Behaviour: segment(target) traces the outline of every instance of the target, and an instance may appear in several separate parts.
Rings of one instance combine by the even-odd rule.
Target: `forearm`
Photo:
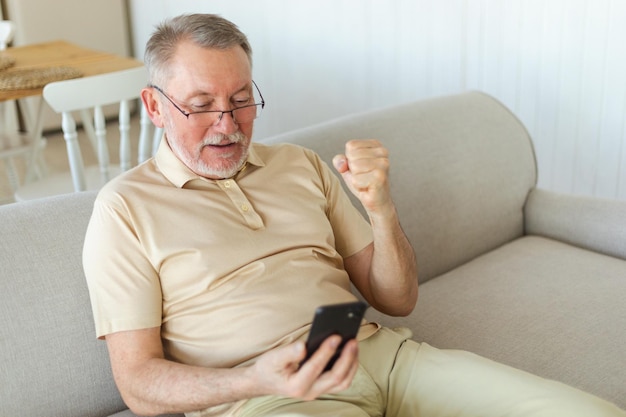
[[[252,381],[247,374],[248,368],[220,369],[197,367],[181,364],[159,358],[153,358],[146,361],[136,368],[124,371],[114,370],[116,381],[126,403],[134,412],[140,415],[154,415],[170,413],[181,413],[206,409],[210,407],[260,395],[254,388]]]
[[[330,372],[321,373],[341,341],[339,337],[327,339],[304,365],[299,366],[307,353],[302,341],[272,349],[259,357],[253,366],[230,369],[212,369],[185,365],[165,360],[162,355],[154,355],[154,350],[142,359],[137,357],[133,352],[141,351],[142,346],[138,345],[120,355],[114,342],[112,361],[115,380],[126,403],[138,415],[154,415],[168,413],[178,413],[201,410],[211,407],[265,395],[277,395],[308,400],[330,393],[338,392],[348,388],[358,367],[357,344],[346,345],[340,358]]]
[[[167,413],[179,413],[205,409],[212,406],[261,395],[255,387],[262,387],[251,372],[251,368],[219,369],[185,365],[164,359],[159,327],[139,330],[112,333],[106,336],[113,374],[119,390],[125,402],[138,415],[153,415]]]
[[[376,214],[370,214],[370,221],[372,226],[374,239],[372,258],[369,274],[369,285],[372,297],[375,302],[377,309],[387,314],[403,316],[409,314],[413,309],[417,300],[418,292],[417,266],[414,251],[400,225],[395,207],[390,207],[386,213]]]

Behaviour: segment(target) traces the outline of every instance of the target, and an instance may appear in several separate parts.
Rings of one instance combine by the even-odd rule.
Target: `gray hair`
[[[147,43],[144,57],[144,61],[149,73],[150,83],[161,83],[168,74],[168,65],[175,53],[179,43],[188,40],[203,48],[227,49],[236,46],[241,46],[252,65],[252,50],[245,34],[243,34],[235,24],[215,14],[184,14],[164,21],[158,25]]]

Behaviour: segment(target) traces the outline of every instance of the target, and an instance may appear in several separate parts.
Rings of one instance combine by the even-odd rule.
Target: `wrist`
[[[380,207],[375,210],[367,211],[368,216],[372,227],[388,225],[389,224],[398,223],[399,219],[396,208],[394,204],[387,204],[386,206]]]
[[[240,387],[246,398],[252,398],[271,394],[270,393],[267,386],[261,379],[262,375],[262,370],[259,370],[256,363],[240,369],[242,370],[240,383]]]

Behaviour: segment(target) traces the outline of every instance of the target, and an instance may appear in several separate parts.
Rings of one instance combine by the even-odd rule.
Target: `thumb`
[[[341,174],[349,170],[347,159],[345,155],[337,155],[333,158],[332,162],[336,170]]]

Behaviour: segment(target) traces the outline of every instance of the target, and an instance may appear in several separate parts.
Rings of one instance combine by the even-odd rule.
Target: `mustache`
[[[224,134],[217,134],[206,137],[203,140],[200,144],[200,146],[207,146],[225,144],[239,143],[245,140],[246,136],[241,132],[237,132],[228,135]]]

